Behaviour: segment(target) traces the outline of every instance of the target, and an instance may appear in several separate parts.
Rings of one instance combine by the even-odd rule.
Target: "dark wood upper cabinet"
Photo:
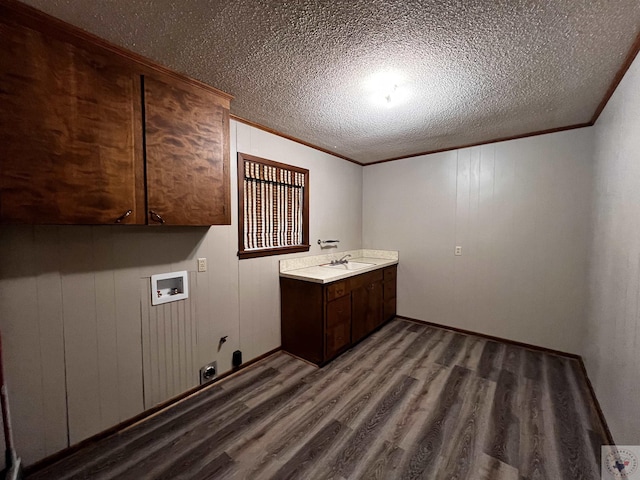
[[[149,224],[164,222],[169,225],[197,225],[230,224],[229,139],[228,135],[229,109],[217,95],[186,85],[180,85],[173,81],[169,83],[147,76],[144,79],[144,104]]]
[[[140,104],[140,77],[112,62],[109,55],[102,55],[53,38],[4,19],[0,24],[0,220],[4,223],[31,224],[111,224],[131,210],[131,214],[122,218],[122,223],[145,223]]]
[[[229,112],[230,96],[164,68],[18,3],[0,0],[0,224],[142,224],[191,225],[230,224],[229,131]]]

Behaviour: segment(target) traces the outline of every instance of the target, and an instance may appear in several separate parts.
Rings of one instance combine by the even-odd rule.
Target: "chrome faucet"
[[[331,265],[336,265],[347,264],[348,262],[347,257],[351,257],[353,255],[349,254],[347,254],[338,260],[334,260],[330,262]]]

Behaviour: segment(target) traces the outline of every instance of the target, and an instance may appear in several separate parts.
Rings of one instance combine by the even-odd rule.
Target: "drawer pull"
[[[130,209],[128,210],[115,220],[115,223],[120,223],[125,219],[132,214],[132,210]]]
[[[164,224],[165,222],[165,220],[158,214],[154,211],[153,210],[149,210],[150,215],[153,220],[160,223],[160,224]]]

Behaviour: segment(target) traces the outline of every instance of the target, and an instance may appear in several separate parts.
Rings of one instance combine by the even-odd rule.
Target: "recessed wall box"
[[[176,272],[153,275],[151,277],[151,296],[152,306],[184,299],[188,298],[188,284],[187,271]]]

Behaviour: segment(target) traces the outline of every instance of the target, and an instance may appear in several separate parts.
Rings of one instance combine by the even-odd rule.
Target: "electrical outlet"
[[[198,272],[206,272],[207,270],[207,259],[205,258],[198,258]]]
[[[455,246],[455,256],[461,256],[462,254],[462,246]]]
[[[200,370],[200,386],[213,380],[217,377],[217,363],[218,362],[214,361],[204,366]]]

